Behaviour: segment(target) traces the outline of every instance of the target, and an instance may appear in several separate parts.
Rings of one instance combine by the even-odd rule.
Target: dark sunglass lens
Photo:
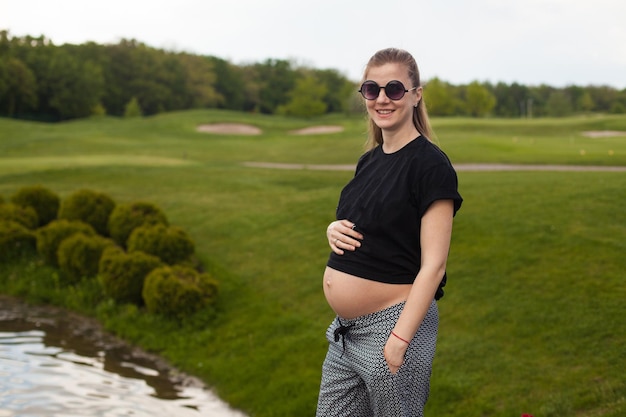
[[[367,81],[362,84],[361,88],[361,92],[364,98],[369,99],[367,100],[372,100],[377,98],[379,94],[380,88],[375,82],[371,81]]]
[[[400,100],[404,96],[405,92],[405,88],[403,84],[399,81],[390,81],[385,88],[385,92],[388,98],[395,100]]]

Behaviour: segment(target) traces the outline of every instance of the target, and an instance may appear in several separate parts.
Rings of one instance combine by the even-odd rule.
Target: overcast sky
[[[622,0],[321,0],[314,1],[302,0],[106,0],[0,0],[0,30],[7,29],[12,36],[45,35],[56,44],[85,42],[116,43],[122,38],[135,39],[153,47],[219,57],[240,64],[263,61],[268,58],[294,60],[303,65],[323,69],[335,69],[354,80],[360,79],[364,64],[376,50],[391,46],[407,49],[416,57],[424,80],[435,77],[454,84],[465,84],[475,80],[533,85],[546,84],[558,87],[569,85],[608,85],[626,89],[626,1]]]

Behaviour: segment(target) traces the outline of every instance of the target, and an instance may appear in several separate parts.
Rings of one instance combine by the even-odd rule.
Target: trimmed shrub
[[[106,194],[91,190],[83,189],[75,192],[62,201],[59,211],[59,219],[74,220],[79,220],[92,226],[98,234],[105,236],[109,236],[108,227],[108,219],[115,206],[115,202]]]
[[[142,294],[145,278],[154,269],[163,265],[160,259],[154,256],[139,251],[131,253],[127,253],[118,247],[107,247],[100,258],[98,278],[105,294],[113,299],[117,302],[128,302],[143,306]]]
[[[149,225],[162,224],[168,227],[169,223],[165,215],[158,207],[151,203],[145,202],[135,202],[128,204],[120,204],[115,207],[109,218],[108,227],[111,236],[121,247],[126,247],[127,241],[132,231],[138,227],[145,225]]]
[[[32,207],[26,206],[22,206],[12,203],[7,203],[5,204],[0,204],[0,219],[8,221],[13,221],[20,224],[28,229],[33,230],[37,229],[39,223],[37,213]]]
[[[60,202],[59,196],[45,187],[37,185],[20,188],[11,198],[11,201],[19,206],[32,207],[38,215],[38,227],[46,225],[57,218]]]
[[[189,261],[195,250],[195,245],[183,229],[173,226],[166,226],[161,224],[138,227],[132,232],[128,240],[127,244],[129,252],[140,251],[159,257],[161,260],[170,265]]]
[[[62,241],[59,246],[57,252],[58,263],[66,283],[71,284],[77,283],[83,278],[89,278],[96,277],[98,272],[99,262],[104,249],[115,244],[112,240],[96,235],[86,235],[82,233],[75,233]]]
[[[166,266],[155,269],[146,277],[143,290],[143,298],[149,312],[174,318],[181,319],[194,313],[213,303],[217,297],[218,283],[207,273],[201,273],[190,267],[179,265],[175,266]]]
[[[36,252],[36,238],[35,233],[29,230],[22,225],[14,221],[4,220],[0,220],[0,261],[8,261],[15,257],[23,256],[24,254]]]
[[[41,228],[37,232],[37,250],[47,264],[54,266],[58,266],[57,252],[59,247],[63,240],[77,233],[82,233],[88,236],[96,235],[94,230],[90,225],[80,221],[71,221],[62,219],[56,220]]]

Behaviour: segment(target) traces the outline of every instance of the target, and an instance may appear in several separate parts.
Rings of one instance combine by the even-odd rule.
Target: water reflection
[[[83,320],[77,320],[60,311],[22,305],[14,300],[1,297],[0,302],[0,417],[79,416],[83,417],[100,416],[104,417],[131,416],[175,416],[244,417],[244,415],[231,409],[195,380],[180,374],[173,374],[162,360],[130,347],[109,335],[103,334]]]

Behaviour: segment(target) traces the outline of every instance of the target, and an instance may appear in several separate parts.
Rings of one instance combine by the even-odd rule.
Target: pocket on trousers
[[[378,353],[377,364],[378,373],[381,377],[388,378],[395,378],[400,372],[403,368],[403,364],[394,375],[390,369],[386,359],[384,355],[384,351],[382,350]]]

